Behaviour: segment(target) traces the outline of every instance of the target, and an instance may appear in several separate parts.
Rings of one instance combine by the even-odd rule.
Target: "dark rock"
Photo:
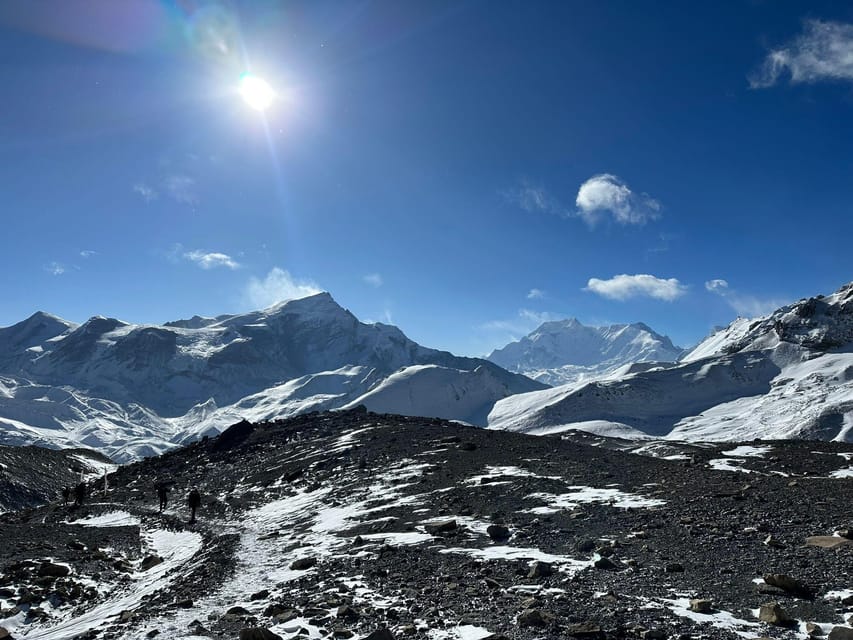
[[[243,607],[239,606],[233,606],[226,611],[226,615],[242,617],[251,616],[251,612]]]
[[[517,618],[517,624],[522,627],[545,627],[553,621],[553,615],[547,612],[542,611],[539,609],[526,609],[519,614]]]
[[[830,632],[828,636],[828,640],[853,640],[853,628],[839,626],[835,626]]]
[[[711,600],[705,599],[690,599],[690,610],[694,612],[705,614],[710,614],[713,610],[713,604]]]
[[[70,575],[70,568],[65,565],[56,564],[51,562],[44,562],[39,566],[38,575],[40,576],[63,577]]]
[[[253,627],[249,628],[240,629],[239,636],[239,640],[283,640],[282,637],[263,627]]]
[[[266,588],[250,595],[250,601],[255,601],[264,599],[268,597],[270,592]]]
[[[589,539],[585,539],[579,541],[576,545],[576,551],[583,553],[588,553],[593,551],[596,547],[596,541]]]
[[[477,449],[476,443],[468,441],[458,444],[458,448],[463,451],[473,451]]]
[[[140,565],[139,570],[143,572],[149,570],[149,569],[162,563],[163,559],[161,557],[152,554],[145,557],[142,561]]]
[[[598,569],[605,570],[613,570],[618,568],[616,564],[613,561],[606,557],[600,557],[594,561],[594,567]]]
[[[789,593],[807,595],[810,591],[808,587],[801,581],[784,574],[766,574],[764,578],[765,583],[771,586],[777,587]]]
[[[391,631],[386,628],[375,630],[362,640],[395,640],[393,635]]]
[[[531,566],[527,576],[529,578],[537,578],[549,576],[553,574],[553,566],[547,562],[535,561]]]
[[[338,618],[342,618],[351,621],[356,620],[360,617],[360,613],[355,609],[347,605],[341,605],[337,610],[336,614]]]
[[[679,563],[670,563],[664,566],[664,571],[667,573],[680,573],[685,571],[684,567]]]
[[[492,540],[499,541],[504,541],[510,538],[510,532],[509,528],[503,525],[494,524],[487,526],[487,533]]]
[[[438,535],[456,530],[458,527],[456,520],[452,519],[436,523],[426,524],[425,529],[426,532],[433,535]]]
[[[313,567],[317,564],[317,559],[314,557],[307,557],[305,558],[297,559],[290,564],[290,569],[295,570],[305,570],[309,569]]]

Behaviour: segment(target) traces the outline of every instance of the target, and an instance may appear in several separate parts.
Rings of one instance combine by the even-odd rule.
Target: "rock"
[[[12,640],[12,637],[10,632],[4,627],[0,627],[0,640]]]
[[[226,611],[226,615],[243,617],[252,615],[250,611],[249,611],[243,607],[239,606],[233,606]]]
[[[846,546],[853,546],[853,540],[837,536],[811,536],[806,538],[805,544],[808,546],[813,546],[828,549],[833,549]]]
[[[517,625],[524,627],[543,627],[548,625],[553,619],[553,615],[538,609],[526,609],[519,614],[517,618]]]
[[[586,553],[593,551],[596,547],[596,541],[589,539],[585,539],[578,542],[576,545],[577,552]]]
[[[425,531],[432,535],[438,535],[456,530],[458,527],[456,520],[453,519],[440,522],[427,524],[425,526]]]
[[[497,541],[503,541],[507,540],[510,536],[510,532],[509,528],[503,525],[494,524],[487,526],[487,533],[492,540]]]
[[[295,570],[305,570],[309,569],[313,567],[317,564],[317,559],[314,557],[307,557],[305,558],[297,559],[290,564],[290,569]]]
[[[463,451],[473,451],[477,449],[477,445],[473,442],[467,441],[458,445],[458,448]]]
[[[680,573],[685,571],[684,567],[679,563],[670,563],[664,566],[664,571],[667,573]]]
[[[274,614],[273,617],[277,624],[288,622],[296,618],[300,615],[298,611],[294,609],[286,609],[280,613]]]
[[[567,634],[575,638],[586,640],[596,640],[604,637],[604,634],[600,626],[592,622],[583,622],[585,623],[571,624],[566,628]]]
[[[553,569],[552,565],[546,562],[536,561],[533,562],[527,575],[528,578],[536,578],[549,576],[553,574]]]
[[[617,569],[617,565],[613,561],[606,557],[601,557],[593,562],[595,568],[603,570],[612,570]]]
[[[363,640],[395,640],[393,634],[386,628],[385,628],[374,631],[364,638]]]
[[[807,633],[811,636],[823,636],[824,632],[820,625],[812,622],[808,622],[805,626]]]
[[[140,571],[144,572],[162,563],[163,559],[156,555],[152,554],[145,557],[140,564],[139,569]]]
[[[705,614],[710,614],[713,610],[713,604],[711,600],[705,599],[690,599],[690,610],[694,612]]]
[[[784,574],[768,574],[763,577],[766,584],[782,589],[787,592],[798,594],[808,594],[810,589],[801,581]]]
[[[351,621],[356,620],[360,617],[360,613],[355,609],[347,605],[341,605],[337,610],[336,614],[338,618],[342,618]]]
[[[837,535],[843,538],[853,540],[853,527],[846,527],[848,528],[843,528],[836,531]]]
[[[771,534],[764,539],[763,544],[775,548],[784,548],[785,545]]]
[[[192,608],[194,603],[192,599],[186,599],[184,600],[177,601],[172,605],[177,608]]]
[[[65,565],[56,564],[51,562],[44,562],[39,566],[38,575],[40,576],[63,577],[70,575],[70,568]]]
[[[264,599],[268,597],[270,592],[266,589],[264,589],[250,595],[250,601],[255,601]]]
[[[847,606],[853,606],[853,595],[849,595],[841,599],[841,604]]]
[[[332,630],[332,636],[335,638],[339,638],[345,640],[354,636],[354,633],[348,629],[342,628],[336,628]]]
[[[145,637],[148,638],[153,638],[160,634],[160,631],[157,629],[153,629],[148,632],[147,632]]]
[[[239,635],[239,640],[283,640],[282,637],[263,627],[254,627],[250,628],[245,628],[240,630]]]
[[[484,579],[485,584],[491,589],[501,589],[504,587],[501,583],[494,579],[488,577]]]
[[[759,620],[777,626],[784,626],[790,624],[792,620],[781,606],[776,602],[769,602],[761,605],[759,613]]]
[[[134,617],[135,613],[130,610],[123,610],[118,617],[120,622],[124,623],[130,621]]]
[[[844,627],[838,626],[834,626],[830,632],[828,636],[828,640],[853,640],[853,628]]]

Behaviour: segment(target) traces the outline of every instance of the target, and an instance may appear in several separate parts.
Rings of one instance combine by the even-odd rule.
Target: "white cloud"
[[[45,271],[52,275],[57,276],[61,275],[65,273],[67,269],[63,264],[56,262],[51,262],[44,266]]]
[[[609,215],[619,224],[642,224],[659,217],[660,203],[645,194],[636,194],[617,176],[610,174],[600,174],[592,177],[581,185],[576,198],[577,214],[592,226],[602,218]]]
[[[227,254],[215,252],[210,252],[206,253],[198,250],[183,253],[184,258],[196,264],[203,269],[207,270],[219,267],[226,267],[233,270],[240,268],[240,264]]]
[[[79,255],[83,258],[88,258],[98,254],[97,253],[97,252],[93,250],[80,250]]]
[[[715,279],[705,282],[706,290],[722,297],[741,317],[756,317],[766,315],[789,303],[789,300],[778,298],[761,298],[751,295],[740,293],[730,288],[727,281],[720,279]]]
[[[632,298],[641,297],[649,297],[670,302],[684,295],[687,291],[687,287],[674,278],[663,279],[647,274],[639,274],[633,275],[621,274],[606,280],[591,278],[588,282],[586,290],[593,292],[606,298],[622,301]]]
[[[159,194],[155,189],[144,183],[138,183],[133,186],[133,191],[142,197],[146,202],[150,202],[158,198]]]
[[[543,299],[546,295],[544,291],[537,288],[531,288],[526,297],[529,299]]]
[[[791,84],[825,81],[844,81],[853,82],[853,24],[816,20],[807,20],[804,24],[804,31],[784,46],[770,51],[759,68],[748,79],[752,88],[766,88],[775,85],[786,72],[790,75]]]
[[[368,274],[363,277],[363,281],[367,284],[376,288],[382,287],[383,283],[383,279],[381,275],[377,273],[371,273],[373,274]]]
[[[299,280],[293,277],[289,272],[275,266],[263,279],[253,277],[249,280],[244,293],[245,300],[253,309],[265,308],[286,300],[301,298],[316,294],[322,291],[315,283],[309,280]]]
[[[198,198],[195,187],[195,180],[187,175],[178,174],[167,177],[164,182],[164,187],[172,198],[177,202],[181,204],[194,205],[198,203]]]
[[[525,179],[519,187],[507,190],[502,192],[503,197],[508,201],[519,206],[526,211],[533,213],[541,212],[562,215],[570,215],[564,206],[543,187],[539,185],[535,185]]]

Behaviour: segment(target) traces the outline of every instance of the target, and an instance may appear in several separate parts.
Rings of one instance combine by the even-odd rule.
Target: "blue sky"
[[[363,320],[392,322],[420,343],[464,354],[483,354],[535,328],[542,320],[573,316],[589,324],[642,321],[686,346],[738,315],[756,315],[798,298],[832,291],[852,279],[853,190],[853,6],[843,2],[319,2],[158,2],[146,0],[29,3],[11,0],[0,4],[0,183],[3,187],[0,244],[0,326],[15,323],[40,308],[78,322],[97,313],[139,323],[243,311],[323,288]],[[249,107],[239,92],[240,75],[247,71],[269,82],[276,96],[262,113]]]

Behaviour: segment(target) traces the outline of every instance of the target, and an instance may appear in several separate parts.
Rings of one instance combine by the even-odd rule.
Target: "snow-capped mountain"
[[[734,440],[800,438],[853,441],[853,282],[828,297],[819,296],[788,305],[767,316],[753,320],[737,319],[727,328],[712,335],[675,363],[631,368],[622,374],[578,387],[570,385],[516,396],[497,403],[489,416],[490,428],[546,433],[569,429],[584,429],[608,433],[650,435],[683,440]]]
[[[488,356],[489,360],[507,369],[551,385],[559,385],[587,381],[604,377],[624,365],[639,362],[671,362],[677,360],[684,350],[675,346],[668,337],[660,335],[643,323],[623,324],[596,327],[586,326],[573,318],[565,320],[546,322],[525,337],[494,351]]]
[[[382,386],[382,393],[368,396],[363,401],[375,410],[451,418],[483,424],[494,401],[512,394],[545,386],[483,360],[460,357],[416,344],[394,326],[363,323],[336,303],[327,292],[250,313],[176,321],[161,325],[133,325],[114,318],[94,317],[79,326],[40,312],[0,333],[0,442],[19,444],[83,445],[103,449],[122,460],[163,451],[174,443],[217,431],[243,417],[262,420],[361,403],[359,398]],[[472,385],[471,379],[488,381],[483,385]],[[433,368],[442,374],[424,375]],[[414,365],[412,375],[402,373]]]

